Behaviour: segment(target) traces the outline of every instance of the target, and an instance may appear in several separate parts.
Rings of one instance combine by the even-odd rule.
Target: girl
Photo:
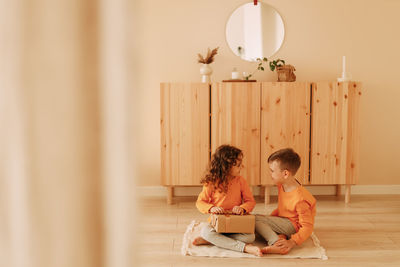
[[[201,180],[204,188],[197,198],[196,206],[201,213],[213,213],[222,214],[226,211],[230,211],[235,214],[241,214],[250,213],[256,204],[246,180],[240,176],[240,170],[244,167],[242,163],[243,154],[241,150],[235,147],[228,145],[221,145],[214,153],[205,175]],[[197,237],[193,242],[194,245],[199,245],[212,244],[219,247],[236,251],[249,253],[258,256],[262,256],[261,250],[256,246],[249,244],[253,242],[255,238],[255,234],[224,234],[218,233],[209,224],[201,230],[201,236]]]

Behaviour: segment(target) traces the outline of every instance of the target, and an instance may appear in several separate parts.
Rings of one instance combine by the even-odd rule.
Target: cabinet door
[[[355,184],[358,177],[359,163],[359,131],[358,120],[359,104],[361,93],[361,84],[352,82],[347,83],[327,82],[313,83],[312,92],[312,132],[311,165],[311,184]]]
[[[161,176],[163,185],[200,185],[200,180],[207,166],[210,155],[210,84],[180,83],[161,83],[161,89]]]
[[[245,167],[242,172],[243,177],[247,180],[250,185],[256,185],[260,184],[260,104],[260,83],[246,82],[238,83],[218,83],[212,84],[211,93],[211,147],[213,154],[217,147],[223,144],[229,144],[240,148],[244,154],[243,163]]]
[[[291,147],[301,156],[301,165],[295,176],[302,184],[309,184],[309,155],[310,133],[310,103],[311,83],[305,82],[283,83],[277,83],[262,83],[261,126],[261,184],[271,185],[272,181],[267,160],[270,154],[280,149]]]

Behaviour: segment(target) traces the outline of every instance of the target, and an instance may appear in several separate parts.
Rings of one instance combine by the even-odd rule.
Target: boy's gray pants
[[[272,245],[279,239],[278,234],[285,234],[289,239],[291,235],[297,233],[293,225],[289,219],[284,217],[273,216],[265,215],[255,215],[255,227],[256,233],[260,234],[268,243],[268,245]]]
[[[207,225],[202,228],[201,233],[202,238],[216,246],[234,251],[243,252],[245,247],[246,243],[250,243],[254,242],[255,238],[255,234],[227,233],[217,233],[215,229],[211,225]]]

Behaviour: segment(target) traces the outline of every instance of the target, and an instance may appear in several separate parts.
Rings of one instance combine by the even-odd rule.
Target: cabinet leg
[[[269,186],[265,186],[264,190],[265,202],[265,208],[270,202],[271,187]]]
[[[173,204],[174,191],[174,187],[172,186],[168,186],[167,188],[168,192],[167,197],[167,204],[169,205]]]
[[[339,185],[336,185],[336,196],[339,197],[340,197],[341,193],[341,185],[337,184]]]
[[[261,196],[259,197],[265,196],[265,187],[264,186],[260,186],[259,196]]]
[[[351,186],[352,185],[346,185],[345,188],[345,202],[346,204],[350,202]]]

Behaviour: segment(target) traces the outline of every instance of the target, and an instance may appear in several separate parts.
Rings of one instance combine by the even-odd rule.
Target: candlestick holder
[[[346,71],[346,58],[347,57],[343,56],[342,67],[342,76],[338,78],[337,77],[337,81],[342,82],[346,82],[351,80],[352,76],[349,72]]]
[[[350,73],[346,72],[342,72],[342,77],[338,77],[337,80],[339,82],[344,82],[351,81],[352,77],[352,75]]]

